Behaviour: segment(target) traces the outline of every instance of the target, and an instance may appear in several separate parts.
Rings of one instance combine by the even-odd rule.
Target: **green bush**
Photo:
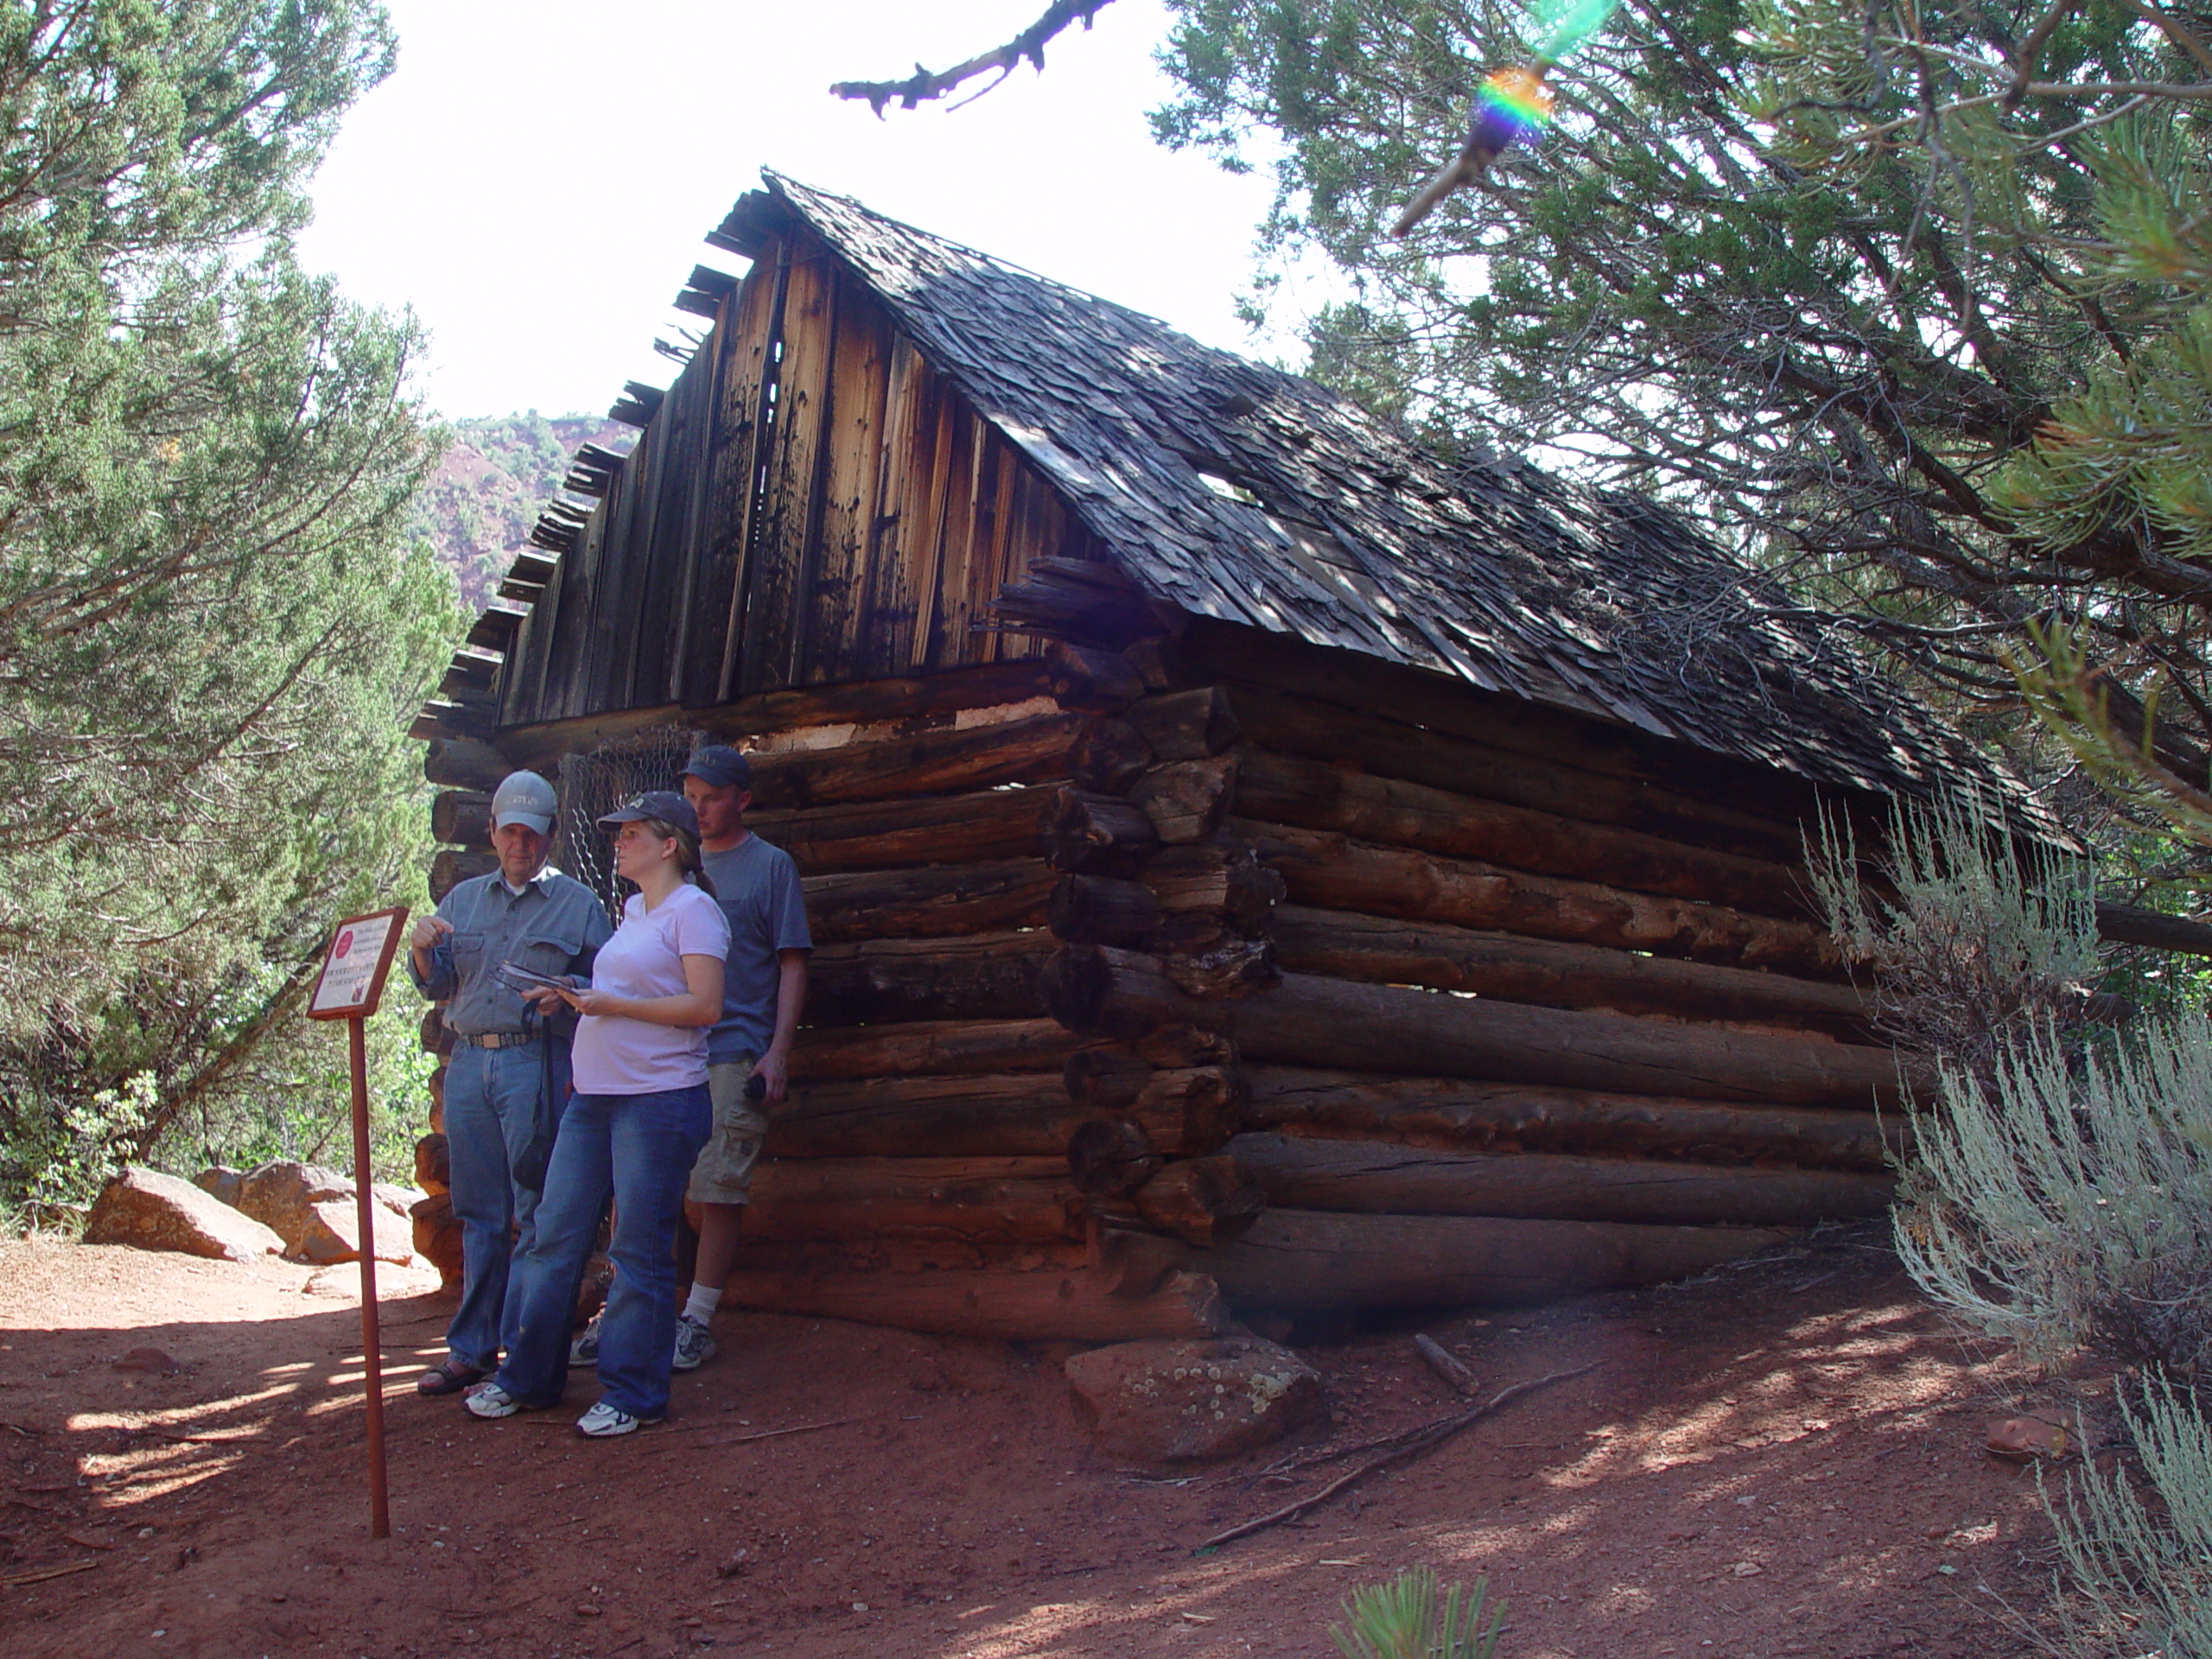
[[[2086,1603],[2088,1616],[2069,1618],[2077,1651],[2163,1659],[2212,1659],[2212,1429],[2186,1392],[2156,1380],[2145,1383],[2138,1406],[2122,1402],[2123,1417],[2164,1516],[2158,1519],[2123,1474],[2086,1467],[2059,1502],[2046,1497],[2064,1558]]]
[[[1501,1600],[1484,1620],[1488,1589],[1486,1579],[1441,1587],[1433,1569],[1424,1567],[1406,1570],[1394,1580],[1355,1590],[1344,1605],[1350,1626],[1332,1626],[1332,1634],[1344,1659],[1491,1659],[1503,1631],[1506,1608]]]

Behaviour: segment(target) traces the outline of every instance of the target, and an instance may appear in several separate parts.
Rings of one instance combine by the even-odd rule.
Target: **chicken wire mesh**
[[[595,820],[643,790],[681,790],[683,766],[698,742],[700,734],[687,728],[664,728],[645,733],[592,752],[565,756],[561,765],[558,861],[563,869],[593,889],[613,916],[620,917],[624,899],[635,888],[613,873],[611,836]]]

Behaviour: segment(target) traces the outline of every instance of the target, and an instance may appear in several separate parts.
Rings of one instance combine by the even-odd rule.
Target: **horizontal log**
[[[867,680],[842,684],[772,690],[683,715],[685,722],[719,738],[730,741],[837,725],[865,726],[889,721],[938,722],[973,710],[1019,703],[1050,694],[1048,669],[1044,661],[1030,658],[954,669],[925,676]]]
[[[1069,1140],[1066,1154],[1071,1179],[1079,1192],[1091,1196],[1123,1197],[1136,1191],[1160,1171],[1164,1162],[1137,1125],[1122,1119],[1094,1119],[1082,1124]]]
[[[434,904],[442,900],[461,881],[490,873],[499,868],[497,857],[488,852],[442,849],[434,855],[429,875],[429,893]]]
[[[1281,876],[1293,902],[1323,908],[1501,931],[1743,967],[1819,976],[1841,972],[1839,955],[1827,933],[1802,922],[1758,915],[1720,906],[1629,892],[1594,883],[1512,871],[1484,863],[1357,841],[1338,834],[1231,818],[1228,829]]]
[[[1007,1340],[1097,1344],[1156,1338],[1188,1338],[1217,1335],[1224,1325],[1218,1290],[1203,1274],[1173,1273],[1141,1297],[1117,1297],[1088,1270],[781,1273],[740,1268],[727,1281],[726,1302],[759,1311],[838,1319],[933,1333]]]
[[[1250,849],[1215,846],[1169,847],[1142,864],[1137,878],[1154,893],[1167,912],[1205,912],[1217,916],[1233,929],[1250,932],[1264,931],[1286,889],[1281,877],[1261,862]]]
[[[773,1159],[1064,1157],[1077,1128],[1094,1118],[1074,1105],[1059,1076],[1045,1071],[965,1076],[889,1075],[792,1084],[784,1100],[770,1109],[766,1153]]]
[[[1069,754],[1086,720],[1079,714],[1058,713],[831,747],[800,748],[752,755],[752,798],[761,808],[791,808],[960,793],[1006,785],[1066,778],[1070,772]]]
[[[1044,855],[1047,825],[1058,804],[1061,789],[1050,785],[982,791],[944,798],[847,804],[804,811],[748,811],[747,826],[791,855],[803,875],[992,861]]]
[[[1047,1013],[1042,985],[1043,967],[1057,943],[1048,932],[1036,930],[941,938],[871,940],[817,948],[810,957],[807,1019],[826,1025],[927,1020],[1020,1019]]]
[[[1633,953],[1598,946],[1298,906],[1283,906],[1276,911],[1272,931],[1279,963],[1287,970],[1464,992],[1535,1005],[1794,1025],[1864,1040],[1870,1011],[1862,995],[1852,986]]]
[[[1822,1220],[1877,1216],[1886,1211],[1894,1184],[1887,1176],[1831,1170],[1782,1170],[1744,1166],[1529,1153],[1484,1154],[1416,1147],[1398,1144],[1248,1133],[1230,1140],[1224,1154],[1255,1176],[1269,1205],[1300,1210],[1409,1215],[1478,1216],[1689,1224],[1808,1225]]]
[[[1239,764],[1235,754],[1172,762],[1154,767],[1137,779],[1129,788],[1129,799],[1150,818],[1162,844],[1189,845],[1212,839],[1233,798]]]
[[[1170,1163],[1135,1191],[1133,1200],[1141,1217],[1151,1226],[1201,1248],[1211,1249],[1248,1232],[1262,1214],[1268,1200],[1259,1181],[1231,1155],[1217,1154]]]
[[[1594,823],[1249,747],[1240,752],[1234,810],[1239,817],[1350,835],[1362,841],[1483,861],[1528,872],[1588,880],[1637,892],[1721,904],[1767,915],[1800,918],[1815,916],[1804,873],[1791,865],[1716,851],[1607,824]]]
[[[1128,801],[1067,787],[1059,791],[1046,836],[1047,855],[1057,868],[1066,872],[1109,871],[1127,868],[1159,849],[1159,836],[1149,817]]]
[[[946,936],[1041,926],[1058,875],[1041,858],[988,863],[831,874],[803,879],[810,929],[817,945],[881,938]]]
[[[1157,633],[1162,623],[1154,608],[1116,568],[1095,562],[1049,556],[1034,560],[1023,577],[1001,587],[991,607],[1009,627],[1033,631],[1117,650],[1136,639]]]
[[[489,744],[462,737],[447,736],[430,739],[425,749],[424,774],[429,783],[448,787],[491,791],[516,767],[497,749]]]
[[[1590,718],[1503,693],[1486,691],[1450,675],[1396,664],[1254,628],[1199,620],[1175,644],[1175,657],[1185,675],[1217,675],[1482,744],[1585,771],[1662,785],[1702,798],[1751,803],[1762,814],[1786,823],[1801,820],[1816,810],[1821,798],[1806,780],[1626,726],[1608,716]]]
[[[956,1157],[765,1160],[756,1166],[743,1228],[746,1238],[766,1240],[838,1240],[863,1236],[952,1236],[1005,1242],[1046,1241],[1077,1236],[1080,1196],[1070,1180],[1064,1150],[1052,1158]]]
[[[1242,998],[1210,1002],[1178,989],[1157,960],[1111,947],[1065,946],[1045,971],[1050,1011],[1072,1029],[1126,1038],[1166,1024],[1194,1024],[1231,1035],[1244,1059],[1766,1103],[1864,1105],[1897,1098],[1899,1060],[1891,1050],[1779,1033],[1739,1031],[1607,1014],[1554,1009],[1300,974]]]
[[[1065,708],[1096,712],[1116,712],[1145,695],[1144,683],[1135,664],[1119,653],[1085,647],[1062,641],[1052,641],[1045,653],[1048,691]]]
[[[456,1046],[454,1033],[444,1022],[442,1004],[434,1004],[425,1007],[419,1024],[419,1043],[423,1052],[439,1056],[449,1056]]]
[[[1072,1055],[1082,1051],[1090,1041],[1046,1017],[1024,1020],[937,1020],[842,1027],[830,1026],[802,1029],[794,1039],[790,1075],[794,1084],[852,1078],[893,1077],[923,1074],[962,1076],[1011,1072],[1060,1072]]]
[[[1219,688],[1209,686],[1151,696],[1128,705],[1123,716],[1144,735],[1160,762],[1200,760],[1221,754],[1239,741],[1240,728],[1227,696]]]
[[[1091,792],[1115,795],[1122,794],[1156,762],[1150,747],[1135,728],[1119,719],[1097,719],[1087,723],[1070,752],[1070,778],[1077,787]]]
[[[491,794],[472,790],[445,790],[433,797],[430,829],[435,841],[475,849],[488,849],[491,844]]]
[[[1345,1316],[1403,1309],[1532,1305],[1600,1290],[1645,1287],[1694,1274],[1776,1246],[1789,1236],[1777,1230],[1496,1218],[1335,1214],[1270,1208],[1243,1239],[1181,1259],[1214,1276],[1233,1306],[1302,1316]]]
[[[1048,925],[1058,938],[1081,942],[1134,945],[1148,938],[1158,930],[1164,914],[1159,898],[1149,887],[1135,881],[1100,875],[1069,874],[1060,879],[1052,893],[1047,911]]]
[[[1241,1118],[1250,1128],[1389,1140],[1420,1146],[1554,1152],[1596,1152],[1726,1163],[1773,1160],[1808,1166],[1875,1171],[1905,1149],[1906,1122],[1897,1114],[1756,1105],[1728,1105],[1687,1099],[1256,1064],[1240,1069],[1246,1092]]]
[[[1245,740],[1259,746],[1448,791],[1789,865],[1802,856],[1802,833],[1796,823],[1656,784],[1586,772],[1545,759],[1280,693],[1238,686],[1229,698]]]
[[[1062,1085],[1071,1103],[1084,1114],[1125,1119],[1140,1126],[1154,1149],[1171,1155],[1199,1156],[1216,1151],[1240,1126],[1243,1091],[1238,1071],[1226,1064],[1158,1067],[1126,1050],[1106,1046],[1084,1049],[1071,1056],[1063,1071]]]

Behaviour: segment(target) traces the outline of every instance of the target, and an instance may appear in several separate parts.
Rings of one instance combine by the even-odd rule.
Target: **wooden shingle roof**
[[[2065,835],[2017,781],[1921,701],[1798,611],[1778,585],[1648,498],[1582,486],[1515,461],[1449,463],[1320,385],[1200,344],[1165,324],[772,173],[766,187],[878,294],[926,356],[1060,488],[1075,513],[1148,594],[1190,613],[1456,676],[1473,685],[1629,726],[1823,783],[1912,797],[1963,782],[1980,786],[2021,826],[2063,842]],[[766,200],[749,198],[734,217],[780,216]]]

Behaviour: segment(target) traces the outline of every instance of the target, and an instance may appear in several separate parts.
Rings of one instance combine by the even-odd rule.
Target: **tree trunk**
[[[1241,750],[1234,810],[1243,817],[1344,834],[1367,842],[1484,861],[1532,873],[1586,880],[1648,893],[1718,903],[1772,916],[1803,918],[1815,915],[1802,868],[1691,846],[1608,825],[1596,824],[1260,749]]]
[[[969,1076],[883,1075],[868,1078],[794,1084],[785,1099],[770,1110],[766,1153],[777,1159],[1063,1157],[1077,1128],[1093,1116],[1076,1107],[1058,1077],[1047,1071]]]
[[[804,881],[809,923],[817,945],[890,938],[949,936],[1042,926],[1057,875],[1042,859],[1023,859],[976,865],[953,865],[810,876]]]
[[[1387,1143],[1248,1133],[1230,1141],[1224,1152],[1256,1177],[1268,1205],[1290,1209],[1390,1214],[1471,1216],[1694,1224],[1809,1225],[1818,1221],[1885,1214],[1894,1186],[1886,1176],[1833,1171],[1785,1170],[1660,1160],[1535,1154],[1448,1152]]]
[[[1164,1024],[1194,1024],[1230,1034],[1244,1058],[1637,1093],[1792,1104],[1893,1103],[1898,1096],[1898,1058],[1887,1049],[1596,1013],[1558,1010],[1305,975],[1285,975],[1279,984],[1240,999],[1209,1002],[1183,994],[1154,959],[1106,947],[1067,946],[1046,968],[1046,995],[1053,1014],[1075,1030],[1130,1038]]]
[[[1062,1239],[1076,1236],[1080,1198],[1070,1179],[1064,1149],[1052,1157],[955,1157],[765,1160],[756,1166],[744,1224],[745,1237],[768,1241],[851,1239],[866,1236],[957,1237],[1006,1243]]]
[[[1758,916],[1723,906],[1631,893],[1595,883],[1522,874],[1482,863],[1354,841],[1342,836],[1236,818],[1228,826],[1281,876],[1293,902],[1321,908],[1481,928],[1753,969],[1832,977],[1842,971],[1838,954],[1826,933],[1802,922]]]
[[[791,855],[803,875],[924,866],[955,865],[1039,856],[1046,848],[1046,829],[1062,791],[1055,785],[988,791],[945,799],[857,804],[806,810],[748,812],[747,826]]]
[[[1297,906],[1279,908],[1273,930],[1277,959],[1285,969],[1398,985],[1421,985],[1549,1007],[1608,1009],[1623,1014],[1662,1014],[1709,1020],[1781,1023],[1864,1041],[1870,1012],[1861,994],[1849,985],[1629,953],[1620,950]]]
[[[815,950],[810,961],[807,1017],[830,1024],[975,1019],[997,1021],[1046,1014],[1041,972],[1057,941],[1039,930],[944,938],[878,940],[829,946]]]
[[[1090,721],[1077,739],[1070,754],[1070,778],[1076,786],[1087,791],[1113,795],[1123,794],[1155,761],[1149,746],[1135,727],[1119,719],[1099,719]]]
[[[439,842],[474,849],[489,849],[491,844],[491,795],[480,791],[447,790],[433,797],[431,823],[433,838]]]
[[[1382,1310],[1536,1304],[1590,1291],[1648,1286],[1694,1274],[1783,1243],[1789,1235],[1771,1230],[1446,1217],[1405,1217],[1338,1214],[1270,1208],[1243,1239],[1183,1259],[1212,1274],[1234,1306],[1307,1316],[1370,1314]]]
[[[1211,1280],[1197,1274],[1174,1273],[1142,1297],[1118,1298],[1087,1270],[784,1273],[740,1268],[726,1282],[728,1304],[769,1312],[842,1319],[941,1334],[1007,1340],[1097,1344],[1156,1338],[1192,1338],[1217,1335],[1224,1325],[1218,1293]]]
[[[895,1078],[915,1075],[968,1075],[1022,1071],[1056,1073],[1090,1041],[1046,1017],[1026,1020],[944,1020],[847,1027],[826,1027],[801,1029],[793,1044],[791,1074],[793,1084],[841,1079]]]
[[[1145,695],[1145,686],[1135,667],[1122,654],[1055,641],[1047,649],[1045,658],[1050,693],[1065,708],[1097,713],[1116,713]]]
[[[429,890],[433,904],[440,901],[461,881],[490,873],[499,868],[497,856],[488,852],[448,850],[441,849],[434,855],[429,876]]]
[[[1388,1140],[1416,1146],[1558,1152],[1590,1152],[1726,1163],[1770,1160],[1817,1167],[1878,1171],[1906,1148],[1907,1126],[1897,1115],[1774,1106],[1730,1106],[1684,1099],[1262,1065],[1245,1067],[1243,1122],[1252,1128]]]
[[[1047,914],[1052,932],[1061,938],[1080,942],[1133,945],[1148,939],[1159,927],[1164,913],[1159,899],[1149,887],[1135,881],[1099,875],[1071,874],[1064,877],[1052,891]]]

